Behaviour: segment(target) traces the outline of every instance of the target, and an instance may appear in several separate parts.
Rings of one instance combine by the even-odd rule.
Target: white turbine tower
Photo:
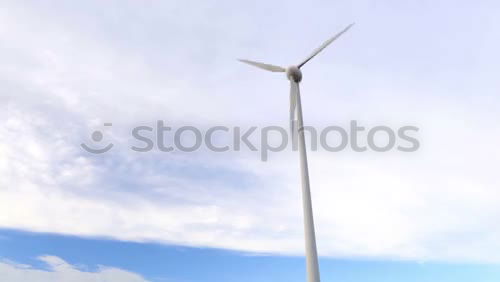
[[[325,42],[303,61],[299,64],[290,66],[286,68],[278,66],[267,64],[246,60],[240,60],[240,61],[271,72],[285,72],[290,82],[290,124],[292,137],[295,136],[295,128],[298,132],[298,141],[300,156],[303,209],[304,221],[305,243],[307,278],[307,282],[320,282],[320,278],[314,226],[308,169],[306,149],[303,127],[303,119],[299,84],[302,79],[302,73],[300,69],[310,60],[354,25],[354,23],[348,26],[343,30]],[[297,123],[296,129],[293,125],[296,117]]]

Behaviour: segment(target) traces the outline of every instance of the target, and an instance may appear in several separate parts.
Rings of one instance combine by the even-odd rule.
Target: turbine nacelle
[[[301,81],[302,79],[302,73],[298,66],[290,66],[286,68],[286,75],[289,80],[297,83]]]

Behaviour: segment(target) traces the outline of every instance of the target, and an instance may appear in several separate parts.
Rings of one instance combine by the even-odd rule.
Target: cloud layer
[[[140,275],[116,268],[100,267],[94,272],[84,271],[79,267],[74,266],[55,256],[49,256],[48,255],[37,258],[46,264],[48,268],[47,270],[36,269],[29,265],[23,265],[10,261],[0,261],[0,276],[2,277],[2,281],[9,282],[33,281],[42,282],[51,282],[55,281],[76,282],[100,281],[103,282],[147,282]]]
[[[105,139],[122,145],[130,141],[129,129],[142,122],[152,125],[158,118],[175,125],[256,125],[287,124],[287,81],[240,65],[232,59],[245,55],[277,60],[269,63],[283,64],[306,54],[337,27],[314,16],[318,9],[308,8],[301,12],[313,26],[330,26],[310,34],[310,38],[299,43],[285,22],[274,24],[252,7],[238,8],[230,2],[183,5],[122,4],[116,14],[94,14],[97,5],[109,5],[100,11],[110,10],[112,4],[92,3],[76,8],[61,5],[48,9],[33,3],[25,7],[4,3],[1,10],[0,87],[0,227],[88,236],[106,236],[123,240],[146,241],[301,255],[303,246],[297,156],[289,152],[272,155],[268,162],[260,162],[259,155],[246,151],[220,154],[203,151],[188,154],[154,152],[143,154],[132,152],[125,146],[117,146],[108,154],[96,156],[83,152],[78,145],[105,122],[114,122]],[[458,7],[442,26],[423,25],[411,12],[418,7],[424,10],[432,23],[442,20],[441,14],[412,5],[392,8],[372,7],[366,2],[353,7],[325,7],[319,10],[354,10],[338,18],[349,23],[356,13],[362,20],[338,44],[307,67],[303,87],[306,121],[313,126],[343,125],[355,118],[368,127],[383,124],[397,127],[408,123],[418,126],[422,148],[416,153],[359,154],[349,151],[336,154],[320,152],[310,154],[310,166],[320,255],[424,260],[500,261],[500,229],[493,224],[500,219],[498,182],[495,168],[500,160],[498,120],[498,85],[493,73],[498,43],[488,27],[498,20],[480,6],[473,11],[491,23],[483,28],[464,26],[460,17],[469,7]],[[456,28],[473,39],[467,42],[454,32]],[[290,4],[266,7],[277,12]],[[401,27],[393,27],[391,20],[399,20]],[[288,16],[299,12],[285,9]],[[6,269],[19,269],[4,263]]]

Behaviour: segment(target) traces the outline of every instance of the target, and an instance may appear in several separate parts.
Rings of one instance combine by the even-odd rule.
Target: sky
[[[298,63],[325,40],[354,21],[356,25],[304,67],[301,91],[305,123],[319,129],[333,125],[347,128],[353,119],[368,129],[381,125],[392,127],[415,126],[420,147],[414,152],[356,152],[350,148],[335,153],[322,150],[308,153],[318,246],[323,281],[498,281],[500,257],[500,197],[496,167],[500,159],[498,117],[500,103],[497,70],[499,64],[498,3],[483,0],[472,3],[449,1],[187,1],[178,2],[162,1],[100,1],[70,2],[2,1],[0,6],[0,275],[11,281],[70,281],[267,281],[304,279],[303,240],[298,157],[291,149],[270,154],[265,162],[259,153],[246,149],[219,153],[203,148],[194,152],[134,152],[129,148],[138,142],[129,134],[135,126],[155,126],[159,120],[172,127],[193,126],[205,130],[212,126],[262,127],[276,125],[288,128],[288,83],[283,74],[268,73],[237,62],[238,57],[284,66]],[[94,155],[81,149],[82,142],[96,147],[113,142],[110,152]],[[103,144],[93,144],[90,135],[96,130],[104,132]],[[219,132],[218,142],[225,143],[233,137]],[[252,137],[255,144],[263,145],[258,135]]]

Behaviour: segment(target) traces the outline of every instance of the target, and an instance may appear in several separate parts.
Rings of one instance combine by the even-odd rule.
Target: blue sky
[[[101,239],[93,239],[47,234],[36,234],[2,229],[0,245],[3,254],[20,263],[27,264],[38,268],[47,269],[47,265],[35,258],[41,254],[56,253],[69,264],[78,266],[81,271],[96,272],[99,264],[125,269],[138,273],[150,281],[215,281],[227,282],[234,281],[303,281],[305,276],[304,259],[300,257],[261,255],[206,248],[195,248],[147,243],[135,243]],[[477,281],[484,282],[497,281],[500,277],[500,267],[496,265],[433,263],[428,263],[405,261],[381,261],[377,260],[321,258],[322,276],[323,281],[347,281],[390,282],[406,281],[413,282],[441,281],[446,282]]]
[[[49,5],[34,1],[5,1],[0,4],[0,225],[0,270],[12,281],[54,281],[54,274],[72,282],[100,279],[107,281],[162,281],[213,281],[217,273],[229,280],[261,280],[273,277],[303,279],[303,237],[297,154],[289,150],[271,154],[267,162],[260,161],[260,153],[246,150],[216,153],[203,148],[193,153],[152,151],[144,154],[131,151],[130,129],[138,125],[154,126],[159,119],[175,129],[188,124],[203,129],[216,125],[248,127],[274,125],[288,127],[288,83],[282,74],[270,74],[237,62],[240,57],[285,66],[299,62],[323,41],[354,21],[357,25],[303,68],[302,95],[305,123],[318,128],[335,125],[347,128],[351,119],[368,128],[381,125],[397,128],[407,125],[418,126],[419,150],[413,153],[392,152],[310,152],[309,157],[318,246],[324,281],[447,281],[490,281],[497,278],[500,259],[500,196],[497,167],[500,160],[499,98],[498,69],[500,62],[498,3],[489,0],[472,3],[449,1],[272,1],[88,1],[77,3],[54,1]],[[116,144],[107,154],[91,155],[80,148],[94,130],[104,131],[104,141]],[[231,135],[219,134],[219,142],[231,140]],[[219,267],[232,263],[232,271]],[[82,238],[109,238],[104,241]],[[259,146],[259,136],[251,138]]]

